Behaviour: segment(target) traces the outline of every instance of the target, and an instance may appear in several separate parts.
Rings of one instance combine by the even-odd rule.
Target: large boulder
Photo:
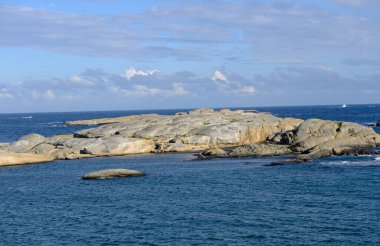
[[[147,175],[143,172],[133,170],[125,169],[105,169],[107,170],[102,170],[94,172],[89,173],[83,176],[82,175],[82,179],[89,180],[101,180],[106,179],[121,178],[138,177]]]
[[[38,134],[30,134],[22,137],[15,142],[9,144],[4,146],[2,149],[5,150],[12,152],[21,153],[27,152],[29,151],[38,145],[44,142],[47,139],[43,136]]]
[[[331,148],[338,147],[374,147],[380,143],[379,135],[376,134],[372,128],[364,126],[354,123],[323,120],[315,119],[310,119],[301,124],[296,132],[295,145],[297,145],[297,150],[301,152],[309,150],[318,147]]]
[[[306,160],[314,158],[326,156],[334,154],[349,153],[347,152],[356,153],[355,149],[368,149],[373,148],[380,144],[380,136],[374,132],[372,128],[349,122],[342,122],[314,119],[310,119],[301,124],[297,130],[293,149],[297,152],[301,153],[300,158]]]

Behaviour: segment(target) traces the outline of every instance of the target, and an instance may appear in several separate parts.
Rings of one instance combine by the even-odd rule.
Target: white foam
[[[32,119],[34,117],[30,116],[26,116],[21,118],[25,119]]]
[[[59,127],[64,126],[63,122],[50,122],[46,124],[49,125],[51,127]]]
[[[330,166],[372,166],[376,165],[376,166],[380,165],[380,156],[375,156],[374,159],[358,160],[347,160],[341,161],[337,160],[331,161],[322,162],[319,164]]]

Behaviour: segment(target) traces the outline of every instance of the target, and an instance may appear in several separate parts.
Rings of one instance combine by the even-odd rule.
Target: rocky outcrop
[[[82,175],[82,179],[89,180],[101,180],[106,179],[121,178],[138,177],[147,175],[143,172],[133,170],[125,169],[105,169],[107,170],[102,170],[94,172],[89,173],[83,176]]]
[[[210,150],[203,153],[203,157],[210,157],[227,156],[231,157],[248,156],[255,157],[277,155],[295,155],[302,160],[306,160],[317,157],[341,153],[352,153],[359,148],[365,149],[375,146],[380,143],[380,138],[371,128],[352,123],[313,119],[305,121],[292,118],[280,118],[268,113],[262,113],[252,110],[234,110],[224,109],[217,111],[210,109],[198,109],[188,112],[181,112],[174,115],[162,115],[152,114],[134,115],[109,119],[99,119],[73,122],[67,123],[72,125],[83,124],[89,125],[102,124],[93,128],[82,130],[69,135],[59,135],[48,138],[35,134],[28,135],[13,143],[0,144],[0,150],[15,153],[46,156],[52,159],[68,159],[148,153],[183,152]],[[223,152],[225,148],[236,148],[231,151]]]
[[[213,157],[256,157],[293,155],[296,157],[292,160],[286,160],[286,162],[307,162],[315,158],[333,155],[350,155],[373,154],[376,146],[380,145],[380,136],[373,131],[373,129],[354,123],[323,120],[315,119],[311,119],[304,122],[298,127],[289,131],[283,131],[273,134],[263,143],[237,147],[226,154],[220,155],[213,155]]]
[[[323,120],[315,119],[311,119],[306,121],[297,128],[295,135],[293,150],[299,153],[301,153],[300,158],[308,160],[313,158],[335,154],[344,153],[338,149],[368,149],[373,148],[380,144],[380,136],[374,132],[372,128],[367,127],[354,123]]]

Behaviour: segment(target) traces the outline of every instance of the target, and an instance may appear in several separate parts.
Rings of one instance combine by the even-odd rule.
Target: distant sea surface
[[[281,158],[196,160],[191,153],[181,154],[137,155],[118,157],[57,161],[52,163],[0,168],[0,245],[128,245],[132,244],[153,245],[380,245],[380,156],[338,157],[321,158],[310,164],[290,165],[270,167],[264,165]],[[63,125],[65,121],[74,120],[113,117],[145,113],[172,114],[180,110],[148,110],[136,111],[0,114],[0,142],[14,141],[25,134],[38,133],[47,136],[70,133],[88,127]],[[356,122],[362,124],[373,123],[380,119],[380,105],[348,105],[345,109],[340,106],[316,106],[248,108],[269,112],[280,117],[316,118]],[[96,181],[84,181],[79,178],[87,172],[109,168],[124,168],[140,170],[147,173],[147,177]],[[374,128],[379,134],[380,128]]]

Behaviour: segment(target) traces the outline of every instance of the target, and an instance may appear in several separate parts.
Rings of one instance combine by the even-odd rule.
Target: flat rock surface
[[[102,170],[89,173],[83,176],[82,179],[92,179],[96,180],[117,178],[121,178],[136,177],[143,176],[147,175],[143,172],[133,170],[125,169],[104,169],[106,170]]]
[[[38,163],[45,162],[49,162],[54,160],[55,159],[50,156],[46,155],[42,155],[26,153],[18,153],[0,150],[0,167],[3,166],[9,166],[27,164]]]

